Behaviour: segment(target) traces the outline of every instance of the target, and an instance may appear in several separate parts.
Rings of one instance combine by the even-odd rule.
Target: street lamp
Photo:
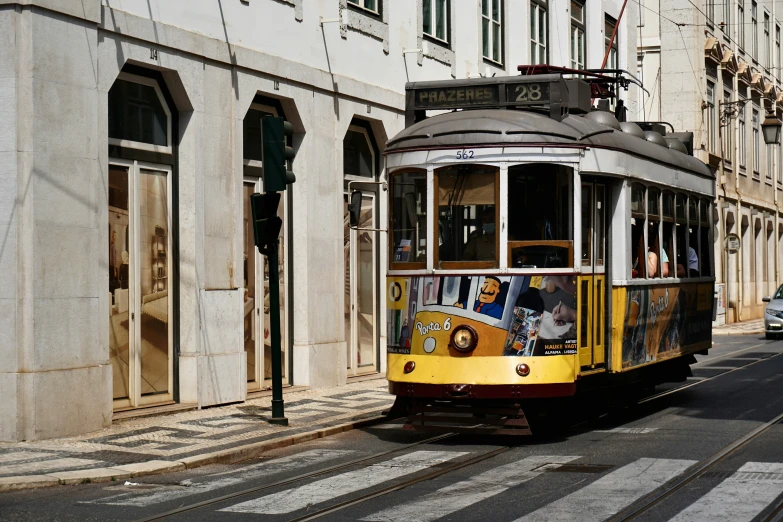
[[[769,145],[772,144],[780,144],[781,124],[781,120],[778,119],[775,114],[767,114],[765,119],[761,126],[765,143]]]

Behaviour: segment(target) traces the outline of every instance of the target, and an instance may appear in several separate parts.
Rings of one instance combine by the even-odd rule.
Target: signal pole
[[[260,252],[267,257],[269,278],[271,355],[272,373],[272,416],[269,423],[287,426],[289,420],[285,417],[282,389],[282,355],[280,317],[280,296],[278,262],[279,236],[283,222],[277,214],[282,192],[286,190],[287,185],[295,183],[295,174],[287,169],[287,162],[294,159],[295,151],[287,145],[287,138],[293,134],[293,126],[282,118],[272,117],[265,117],[261,119],[262,137],[262,160],[264,193],[251,195],[250,200],[253,217],[253,227],[255,243]]]
[[[279,239],[275,238],[269,246],[267,256],[269,267],[270,317],[272,380],[272,416],[269,423],[287,426],[289,422],[284,413],[284,403],[282,393],[282,353],[281,338],[278,257]]]

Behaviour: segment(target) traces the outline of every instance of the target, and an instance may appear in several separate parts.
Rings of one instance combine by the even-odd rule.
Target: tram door
[[[605,339],[606,253],[606,203],[607,185],[596,181],[584,181],[581,187],[581,276],[579,280],[578,291],[579,314],[577,319],[580,367],[588,370],[605,364]]]

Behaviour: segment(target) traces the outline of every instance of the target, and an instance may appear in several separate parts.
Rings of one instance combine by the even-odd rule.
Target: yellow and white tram
[[[386,281],[389,388],[420,426],[429,411],[451,412],[467,405],[473,413],[498,413],[497,432],[527,432],[522,410],[526,400],[575,395],[581,386],[660,382],[685,378],[694,355],[710,349],[714,282],[712,253],[714,174],[706,165],[692,156],[681,139],[617,120],[612,112],[591,109],[590,88],[583,80],[544,75],[407,84],[407,128],[388,142],[385,154],[389,203],[389,268]],[[441,112],[427,118],[427,111]]]

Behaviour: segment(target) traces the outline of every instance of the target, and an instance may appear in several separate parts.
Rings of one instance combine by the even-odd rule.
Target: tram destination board
[[[558,75],[541,75],[529,77],[511,77],[419,82],[406,84],[407,98],[407,109],[416,111],[462,109],[528,107],[549,108],[554,116],[563,109],[567,108],[569,99],[568,89],[562,77]]]

